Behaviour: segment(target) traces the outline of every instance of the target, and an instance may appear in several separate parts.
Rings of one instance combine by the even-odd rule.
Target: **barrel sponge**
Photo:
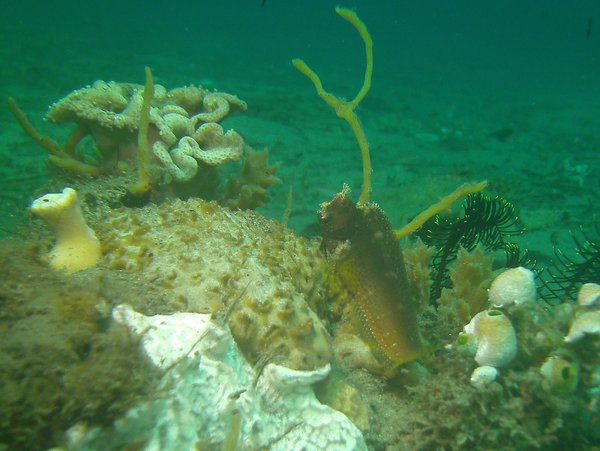
[[[501,367],[507,365],[515,356],[517,352],[517,340],[515,332],[509,319],[500,310],[486,310],[475,315],[469,324],[465,326],[464,333],[468,336],[475,338],[476,348],[475,360],[481,366]]]
[[[600,336],[600,310],[594,311],[585,311],[582,313],[577,315],[572,322],[567,335],[563,340],[567,343],[573,343],[579,341],[587,335],[592,336]]]
[[[491,305],[495,307],[500,307],[534,301],[536,298],[535,275],[532,270],[522,267],[511,268],[503,272],[494,279],[489,290],[489,300]]]
[[[71,273],[96,266],[101,256],[100,244],[93,231],[86,223],[78,200],[77,193],[74,189],[67,187],[60,193],[53,193],[47,194],[33,201],[30,210],[33,214],[42,218],[56,234],[56,243],[47,256],[50,264],[54,269],[61,270]]]
[[[578,305],[585,307],[590,307],[600,305],[600,285],[595,283],[585,283],[579,289],[577,297],[577,301]]]

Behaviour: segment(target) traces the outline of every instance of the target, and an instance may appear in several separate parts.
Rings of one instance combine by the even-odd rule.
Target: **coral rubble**
[[[156,365],[167,370],[160,395],[155,399],[136,406],[113,428],[106,431],[74,427],[69,447],[82,450],[95,450],[120,449],[132,443],[139,443],[146,449],[176,450],[189,449],[231,449],[248,450],[261,449],[284,450],[326,449],[337,450],[367,450],[362,434],[344,415],[318,402],[310,386],[329,374],[329,365],[310,371],[296,371],[271,363],[264,367],[252,368],[241,355],[228,329],[211,320],[209,315],[184,313],[146,317],[135,312],[127,305],[116,306],[113,316],[141,336],[145,351]]]

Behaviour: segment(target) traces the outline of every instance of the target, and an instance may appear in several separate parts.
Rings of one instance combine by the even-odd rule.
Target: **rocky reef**
[[[191,86],[169,90],[153,83],[149,69],[145,86],[101,81],[75,92],[51,107],[48,121],[77,125],[63,146],[36,132],[13,100],[8,103],[25,132],[49,152],[49,163],[60,170],[52,190],[32,202],[31,212],[45,221],[34,220],[22,227],[21,239],[0,241],[0,375],[0,449],[118,450],[122,449],[321,450],[597,449],[600,442],[600,289],[596,279],[577,283],[577,298],[541,299],[538,269],[498,262],[491,250],[459,248],[447,266],[448,282],[432,297],[432,260],[438,250],[409,235],[460,198],[483,190],[486,182],[461,186],[395,233],[383,211],[371,201],[369,146],[355,110],[370,88],[372,69],[372,43],[366,27],[354,12],[340,7],[336,11],[359,31],[365,43],[367,63],[363,87],[351,102],[325,91],[317,75],[300,59],[293,64],[313,82],[320,97],[351,125],[360,147],[363,164],[363,189],[356,204],[347,189],[322,205],[318,215],[324,239],[302,237],[280,223],[249,210],[267,201],[267,188],[278,181],[264,154],[249,149],[237,133],[224,130],[219,122],[234,110],[244,110],[247,105],[235,96]],[[244,158],[244,163],[224,186],[214,182],[215,166]]]
[[[7,240],[2,243],[7,277],[1,284],[4,364],[3,421],[11,425],[1,436],[2,443],[21,446],[49,446],[56,443],[74,449],[121,449],[125,443],[137,443],[145,449],[205,444],[244,449],[242,442],[288,450],[291,443],[317,450],[328,439],[340,449],[380,448],[401,449],[460,448],[466,446],[497,447],[499,439],[511,448],[582,446],[598,440],[594,426],[599,411],[598,292],[595,285],[585,285],[578,301],[552,305],[537,299],[533,274],[522,268],[503,272],[491,268],[492,260],[478,249],[457,259],[451,270],[452,288],[444,295],[472,292],[475,296],[461,301],[474,306],[473,320],[459,327],[450,300],[436,308],[418,296],[428,295],[430,249],[417,242],[404,247],[408,281],[420,307],[416,325],[423,339],[423,350],[416,360],[399,367],[395,375],[385,375],[361,328],[352,296],[329,271],[318,240],[309,240],[254,212],[233,211],[200,199],[180,200],[138,208],[110,208],[101,197],[90,197],[81,186],[81,212],[101,244],[102,253],[95,266],[70,273],[52,267],[44,252],[55,239],[39,221],[28,230],[29,239],[18,245]],[[320,435],[306,416],[313,409],[332,430]],[[211,393],[213,410],[199,407],[205,389]],[[175,404],[191,412],[184,417],[173,414]],[[149,434],[154,429],[172,431],[173,435]],[[34,388],[44,385],[45,397]]]

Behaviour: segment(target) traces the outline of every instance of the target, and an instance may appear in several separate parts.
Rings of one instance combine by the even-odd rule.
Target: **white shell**
[[[536,299],[535,274],[530,270],[523,267],[518,267],[509,269],[503,272],[494,279],[488,292],[488,298],[491,305],[495,307],[500,307],[532,301]]]

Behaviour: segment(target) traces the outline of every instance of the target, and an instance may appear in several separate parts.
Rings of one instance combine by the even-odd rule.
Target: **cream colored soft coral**
[[[51,193],[34,200],[30,207],[30,211],[44,220],[56,234],[56,243],[47,256],[50,264],[55,269],[72,273],[95,266],[98,262],[101,256],[100,244],[93,231],[86,223],[74,189],[67,187],[60,193]]]

